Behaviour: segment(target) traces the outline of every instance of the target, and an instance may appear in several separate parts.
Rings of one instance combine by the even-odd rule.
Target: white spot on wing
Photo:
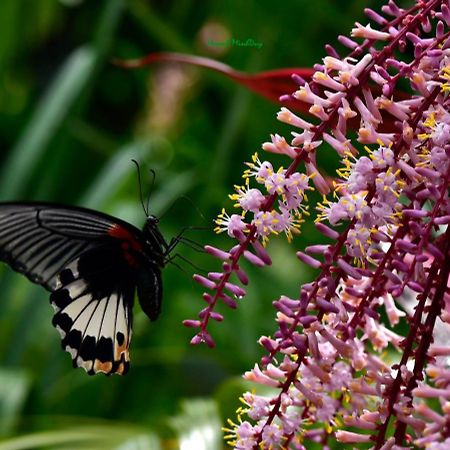
[[[93,365],[94,362],[91,360],[85,361],[80,357],[78,356],[76,360],[76,362],[77,366],[82,368],[86,370],[86,372],[88,372],[92,369]]]
[[[128,360],[128,353],[129,341],[130,337],[128,333],[129,326],[128,313],[126,305],[124,303],[123,298],[124,297],[120,296],[115,321],[116,319],[116,327],[114,339],[114,357],[117,361],[121,359],[121,354],[125,352],[125,359]],[[124,337],[124,342],[120,346],[117,340],[117,334],[121,332]]]
[[[66,336],[66,332],[63,330],[57,325],[55,327],[56,329],[59,333],[62,339]]]
[[[85,291],[86,291],[86,284],[83,279],[78,279],[65,286],[65,289],[68,289],[70,296],[70,297],[74,299],[78,297]]]
[[[71,356],[73,361],[76,358],[78,353],[79,349],[73,348],[67,345],[65,348],[65,352],[66,350]]]
[[[79,276],[78,266],[79,258],[77,258],[69,264],[62,268],[61,268],[59,272],[64,271],[62,270],[69,269],[72,273],[74,278],[78,278]],[[59,274],[51,280],[50,285],[50,286],[52,290],[56,290],[62,287],[63,286],[60,280]]]
[[[61,310],[61,313],[65,313],[71,318],[73,323],[72,326],[73,328],[74,322],[78,322],[78,319],[85,315],[88,310],[92,310],[92,307],[95,306],[93,301],[91,305],[88,304],[92,301],[92,295],[89,293],[79,298],[72,302]],[[85,327],[76,326],[77,329],[84,330]]]
[[[115,332],[116,312],[118,304],[118,295],[114,291],[111,295],[107,303],[103,322],[101,331],[99,335],[110,339],[113,343],[115,340]]]
[[[85,336],[93,336],[97,340],[101,330],[102,326],[104,313],[108,302],[108,297],[104,298],[95,301],[96,305],[96,308],[90,319],[85,332]]]

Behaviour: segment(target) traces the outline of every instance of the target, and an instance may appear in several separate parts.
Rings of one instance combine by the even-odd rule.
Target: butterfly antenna
[[[192,199],[185,195],[180,195],[182,196],[177,197],[174,201],[159,217],[160,220],[172,209],[177,202],[183,199],[183,200],[187,200],[193,207],[202,219],[206,222],[207,222],[207,220],[204,215],[194,202],[193,203]]]
[[[145,214],[148,218],[148,201],[147,204],[147,208],[145,205],[143,199],[142,184],[140,168],[139,163],[134,159],[130,160],[136,165],[138,178],[139,189],[140,201]]]
[[[153,192],[154,184],[155,186],[156,175],[155,171],[152,169],[150,169],[150,173],[152,174],[152,181],[151,186],[147,200],[147,215],[148,215],[150,200],[151,193]]]
[[[179,197],[186,200],[193,206],[193,207],[201,218],[206,222],[207,222],[207,220],[204,215],[200,209],[192,200],[192,199],[185,195],[183,195]]]

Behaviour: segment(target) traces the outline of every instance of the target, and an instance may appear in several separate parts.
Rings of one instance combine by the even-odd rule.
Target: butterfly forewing
[[[72,259],[98,244],[98,239],[107,235],[108,225],[106,221],[93,220],[91,225],[88,218],[76,210],[77,214],[61,211],[57,208],[43,205],[15,204],[0,204],[0,259],[10,264],[13,269],[25,274],[31,281],[41,284],[50,290],[56,288],[56,277],[59,271],[69,263]],[[114,224],[108,223],[110,228]]]
[[[71,354],[74,367],[83,367],[88,373],[125,374],[129,366],[129,347],[131,335],[133,297],[137,285],[140,305],[151,320],[155,320],[160,311],[162,288],[160,269],[163,264],[163,249],[147,238],[148,231],[142,232],[133,226],[116,218],[89,209],[40,203],[0,203],[0,259],[8,263],[13,269],[26,275],[31,281],[41,284],[51,292],[50,300],[55,312],[53,323],[61,335],[62,347]]]

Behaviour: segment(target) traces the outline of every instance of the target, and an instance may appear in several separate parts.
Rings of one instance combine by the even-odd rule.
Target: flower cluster
[[[302,213],[306,213],[308,207],[302,204],[306,197],[306,191],[311,189],[308,176],[297,172],[286,177],[286,171],[281,167],[275,172],[271,163],[267,161],[261,162],[255,153],[252,163],[247,163],[249,168],[244,172],[245,186],[235,186],[236,193],[229,196],[237,204],[233,205],[242,210],[241,215],[234,214],[230,216],[223,210],[216,221],[217,225],[215,232],[227,231],[229,237],[234,237],[236,232],[241,233],[248,232],[253,226],[256,230],[255,237],[261,239],[263,243],[267,242],[269,235],[284,232],[289,242],[292,240],[293,233],[298,233],[302,219]],[[262,209],[269,195],[278,195],[278,209],[273,208],[269,210]],[[285,140],[275,136],[271,145],[275,147],[280,146],[284,148],[290,147]],[[264,195],[258,188],[249,188],[251,176],[268,192]],[[248,221],[244,220],[250,212],[253,217]]]
[[[283,107],[277,118],[298,128],[290,145],[278,135],[262,147],[267,151],[281,153],[292,160],[287,169],[274,170],[269,162],[255,158],[245,175],[245,186],[238,186],[232,198],[242,210],[242,214],[229,216],[223,213],[217,223],[220,230],[226,230],[238,243],[228,252],[208,247],[207,251],[223,260],[223,272],[195,278],[214,293],[203,294],[208,306],[200,314],[199,321],[186,321],[187,325],[201,328],[193,342],[213,342],[206,329],[209,318],[222,320],[213,310],[218,298],[232,307],[238,306],[229,293],[242,297],[243,289],[228,280],[234,272],[242,284],[249,282],[239,265],[240,256],[261,267],[271,262],[263,244],[271,233],[286,232],[289,240],[297,227],[309,179],[324,197],[333,185],[333,194],[317,205],[316,228],[332,243],[318,243],[297,253],[299,260],[319,270],[316,279],[301,286],[298,299],[282,295],[274,303],[277,327],[272,336],[262,336],[259,341],[266,354],[244,377],[264,388],[243,394],[236,423],[231,420],[226,439],[237,449],[307,449],[312,442],[326,450],[339,442],[351,447],[390,450],[415,448],[440,449],[450,448],[450,202],[449,193],[450,171],[450,1],[419,0],[407,11],[390,0],[379,12],[365,10],[373,25],[356,24],[351,37],[339,37],[340,43],[351,50],[343,59],[332,46],[310,82],[296,77],[299,88],[292,96],[308,105],[314,123],[304,120]],[[316,163],[316,152],[333,149],[343,160],[336,180],[331,184]],[[249,186],[250,176],[266,189],[264,193]],[[400,93],[400,81],[409,83],[412,94]]]
[[[219,299],[232,309],[237,308],[237,303],[229,294],[239,299],[245,295],[245,289],[229,281],[234,272],[241,284],[246,285],[249,279],[238,263],[241,255],[253,264],[260,267],[271,264],[271,260],[264,247],[269,235],[284,232],[289,242],[299,231],[303,215],[308,214],[307,206],[302,203],[307,200],[306,192],[313,189],[309,184],[309,180],[314,177],[314,173],[310,176],[296,172],[290,173],[281,167],[276,172],[269,161],[261,162],[256,153],[243,175],[245,186],[235,186],[235,193],[229,196],[242,213],[229,215],[223,210],[215,221],[217,225],[215,229],[217,233],[226,231],[230,237],[238,239],[239,243],[228,252],[207,245],[204,250],[223,261],[223,273],[211,272],[206,276],[195,275],[194,280],[214,293],[204,293],[203,298],[208,305],[199,313],[199,320],[185,320],[184,325],[200,329],[191,342],[195,344],[203,341],[210,346],[214,346],[214,341],[207,330],[209,319],[219,321],[223,320],[222,315],[214,311],[215,305]],[[294,148],[288,145],[285,140],[277,136],[272,136],[272,142],[263,146],[271,151],[296,153]],[[265,194],[259,188],[250,188],[251,178],[264,188]],[[254,253],[247,249],[250,244],[254,248]],[[277,199],[277,208],[272,207]]]

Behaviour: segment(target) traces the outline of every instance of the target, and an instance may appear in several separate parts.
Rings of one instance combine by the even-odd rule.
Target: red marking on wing
[[[129,244],[130,248],[136,251],[142,250],[142,246],[140,243],[131,232],[121,225],[115,224],[108,230],[108,234],[112,237],[124,241],[123,244]]]

